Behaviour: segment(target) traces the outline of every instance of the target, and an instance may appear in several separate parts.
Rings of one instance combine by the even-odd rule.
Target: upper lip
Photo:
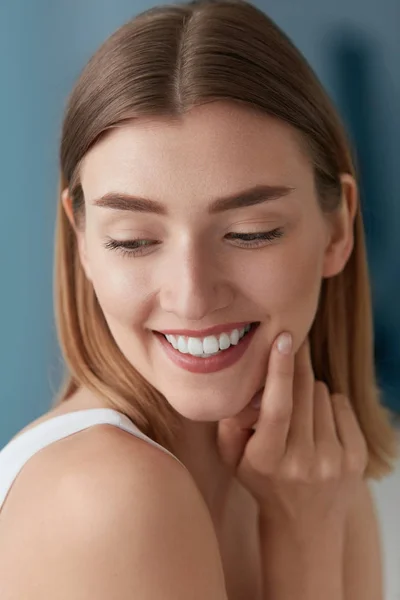
[[[229,323],[212,326],[204,329],[199,330],[179,329],[170,329],[156,330],[160,333],[167,335],[167,334],[176,335],[199,337],[205,337],[210,335],[217,334],[224,332],[229,332],[235,329],[240,329],[252,323],[250,322],[241,322],[239,323]]]

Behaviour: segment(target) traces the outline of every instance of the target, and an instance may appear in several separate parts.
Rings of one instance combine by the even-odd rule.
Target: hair
[[[304,143],[313,166],[316,192],[322,212],[329,213],[339,209],[342,201],[340,173],[350,173],[357,181],[355,161],[349,141],[335,108],[309,64],[283,31],[262,11],[244,0],[199,0],[193,2],[153,7],[126,22],[103,43],[86,64],[68,99],[63,122],[60,151],[60,176],[55,248],[55,304],[58,335],[66,366],[65,378],[54,402],[55,407],[69,398],[81,387],[88,388],[109,405],[130,417],[145,434],[171,451],[179,425],[178,415],[162,394],[139,373],[120,351],[108,327],[91,283],[86,277],[79,258],[76,234],[61,203],[61,192],[68,187],[76,227],[83,228],[85,219],[84,197],[80,181],[80,166],[88,150],[111,129],[141,117],[179,119],[192,108],[218,100],[237,102],[247,109],[270,115],[293,126]],[[378,479],[392,471],[397,452],[396,438],[389,411],[381,403],[375,372],[372,308],[362,215],[359,205],[354,224],[354,247],[343,272],[322,281],[318,307],[310,333],[311,352],[315,378],[325,382],[332,393],[343,393],[349,397],[368,446],[369,458],[365,476]]]

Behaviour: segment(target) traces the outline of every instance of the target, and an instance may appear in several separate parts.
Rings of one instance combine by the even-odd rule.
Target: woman
[[[342,125],[315,75],[291,42],[264,13],[242,0],[204,1],[151,8],[125,24],[104,43],[86,65],[70,97],[62,129],[60,198],[57,223],[55,285],[59,336],[69,373],[52,409],[19,433],[0,454],[3,498],[0,526],[0,585],[3,598],[91,598],[236,599],[378,600],[383,597],[378,528],[367,480],[389,474],[396,454],[395,436],[386,410],[381,406],[374,373],[371,307],[361,211],[354,165]]]

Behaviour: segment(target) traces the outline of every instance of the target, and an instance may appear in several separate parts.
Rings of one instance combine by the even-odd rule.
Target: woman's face
[[[80,172],[86,207],[86,227],[79,237],[81,259],[87,275],[91,280],[107,322],[117,344],[130,363],[185,417],[197,421],[215,421],[239,413],[258,390],[264,386],[269,352],[274,339],[281,331],[291,331],[296,350],[308,333],[315,317],[322,277],[334,275],[343,268],[352,248],[347,217],[334,227],[318,206],[311,165],[291,127],[270,117],[253,114],[240,106],[219,102],[194,109],[180,122],[157,120],[142,120],[111,130],[86,156]],[[229,335],[235,323],[261,323],[250,336],[222,351],[216,361],[197,357],[189,367],[179,364],[179,352],[156,331],[187,329],[193,331],[192,337],[204,338],[200,331],[219,324]],[[269,198],[265,192],[260,202],[213,206],[217,198],[237,195],[256,186],[271,186],[288,189]],[[128,198],[118,207],[96,205],[95,201],[108,194],[135,196],[157,202],[158,213]],[[112,244],[145,239],[137,249],[114,248]],[[254,233],[274,232],[269,239],[254,240]],[[253,234],[253,241],[237,238],[233,234]],[[233,357],[225,364],[221,356],[228,351]]]

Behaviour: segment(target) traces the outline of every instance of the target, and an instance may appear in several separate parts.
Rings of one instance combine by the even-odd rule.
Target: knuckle
[[[317,474],[319,480],[326,481],[336,480],[340,478],[342,470],[342,461],[340,455],[337,453],[333,453],[329,454],[324,454],[319,457],[317,464]]]
[[[304,459],[300,457],[292,457],[286,461],[286,463],[283,468],[283,472],[284,478],[292,482],[301,482],[308,483],[312,481],[313,477],[313,465],[311,461]]]
[[[367,465],[368,459],[368,453],[362,449],[356,450],[352,450],[347,452],[345,461],[346,463],[346,469],[348,473],[353,474],[357,474],[362,473],[365,469]]]
[[[268,457],[260,455],[261,454],[256,452],[253,454],[244,454],[241,464],[240,470],[244,469],[244,471],[250,472],[257,476],[260,475],[265,478],[271,478],[276,475],[277,471],[279,470],[280,458],[279,454],[275,453],[271,453]]]

